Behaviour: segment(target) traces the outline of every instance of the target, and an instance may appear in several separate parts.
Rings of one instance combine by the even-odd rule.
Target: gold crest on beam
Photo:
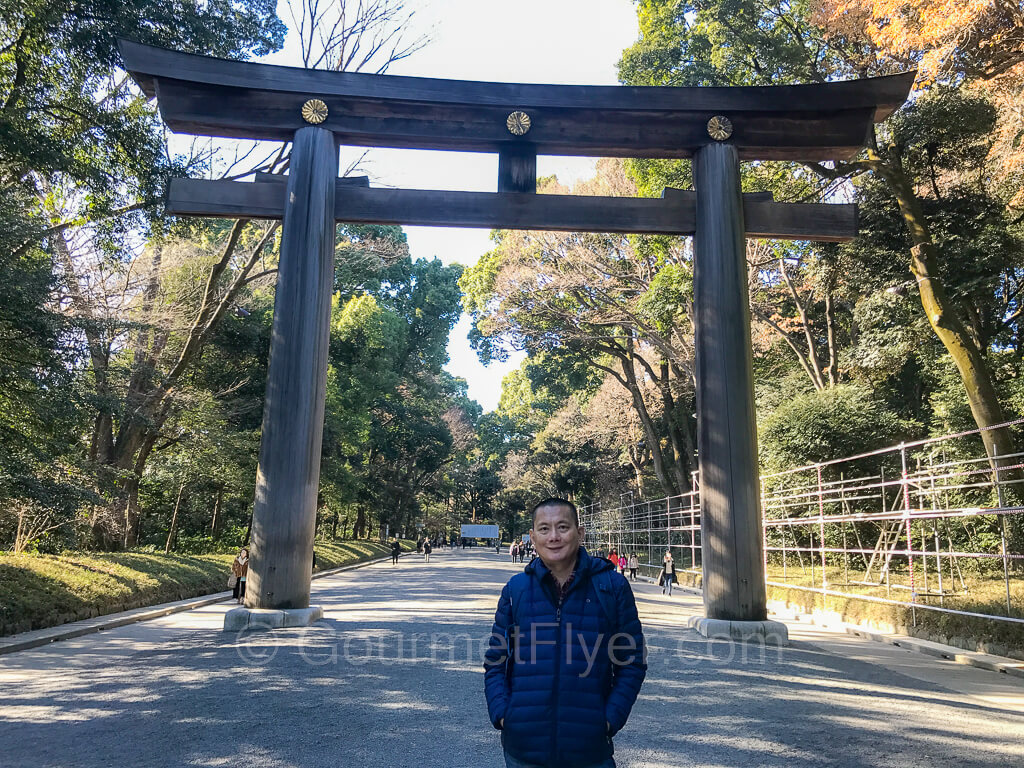
[[[328,115],[328,109],[325,103],[319,99],[309,99],[302,105],[301,114],[304,120],[308,123],[314,125],[318,125],[324,122]]]
[[[530,130],[532,122],[530,117],[527,113],[517,110],[509,114],[506,121],[506,126],[509,132],[516,136],[523,136]]]
[[[707,130],[710,137],[717,141],[725,141],[733,134],[733,126],[731,122],[728,118],[719,115],[711,118],[707,124]]]

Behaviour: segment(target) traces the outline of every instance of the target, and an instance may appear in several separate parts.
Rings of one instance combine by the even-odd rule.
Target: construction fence
[[[917,609],[994,619],[1024,625],[1024,453],[986,457],[978,429],[896,446],[761,476],[766,582],[772,586],[909,607],[915,619]],[[701,565],[700,497],[696,473],[692,493],[653,500],[637,499],[626,493],[612,510],[593,504],[579,508],[589,549],[637,554],[643,574],[657,576],[665,551],[671,551],[677,570],[699,572]],[[1015,427],[1024,419],[992,428]]]

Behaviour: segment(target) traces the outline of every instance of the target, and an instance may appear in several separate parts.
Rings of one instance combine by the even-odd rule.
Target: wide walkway
[[[5,768],[141,766],[234,766],[278,768],[441,766],[500,768],[498,736],[486,720],[480,658],[500,586],[518,567],[493,552],[440,550],[427,565],[411,554],[399,566],[377,565],[314,581],[314,601],[327,609],[326,620],[317,628],[238,636],[218,632],[227,603],[0,657],[0,764]],[[650,647],[648,678],[629,723],[616,740],[619,767],[850,766],[983,766],[987,768],[1024,765],[1024,687],[1022,680],[811,627],[795,627],[792,647],[772,650],[705,640],[684,626],[686,617],[699,609],[699,597],[683,591],[668,599],[655,587],[641,583],[635,588]]]

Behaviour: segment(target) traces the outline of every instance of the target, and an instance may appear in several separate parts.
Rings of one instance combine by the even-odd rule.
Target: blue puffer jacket
[[[485,656],[485,689],[491,723],[502,730],[502,746],[515,757],[531,764],[563,767],[595,765],[611,757],[613,750],[611,737],[624,726],[646,674],[644,639],[633,594],[626,579],[616,572],[609,560],[593,558],[581,547],[575,576],[560,611],[557,607],[557,585],[540,558],[534,560],[504,586],[499,600],[490,644]],[[610,599],[598,600],[597,589],[610,587]],[[506,663],[508,646],[514,649],[510,665]],[[595,578],[602,570],[612,573]]]

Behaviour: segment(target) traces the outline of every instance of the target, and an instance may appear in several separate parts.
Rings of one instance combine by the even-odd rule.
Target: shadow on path
[[[494,553],[441,550],[427,565],[409,555],[399,566],[372,566],[314,582],[314,601],[327,609],[325,620],[313,628],[237,635],[179,626],[145,642],[129,642],[157,629],[138,629],[135,635],[102,634],[92,642],[116,645],[77,666],[66,649],[52,648],[31,657],[37,671],[0,693],[0,739],[3,768],[82,768],[96,766],[222,766],[318,768],[322,766],[502,766],[498,736],[486,719],[480,658],[500,586],[518,567]],[[619,766],[660,768],[670,766],[1007,766],[1024,764],[1024,717],[963,700],[949,691],[875,665],[839,657],[802,642],[782,650],[707,641],[685,627],[686,600],[670,602],[642,586],[637,590],[643,617],[648,617],[649,675],[629,724],[616,740]]]

